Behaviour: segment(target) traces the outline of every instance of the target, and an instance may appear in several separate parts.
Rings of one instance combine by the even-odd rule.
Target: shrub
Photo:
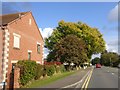
[[[66,70],[64,65],[60,65],[60,72],[65,72]]]
[[[56,61],[52,62],[48,62],[46,61],[45,60],[44,65],[61,65],[63,63]]]
[[[42,75],[43,77],[44,71],[44,66],[39,64],[38,63],[36,67],[35,80],[36,80],[40,78]]]
[[[60,66],[56,65],[55,66],[56,73],[62,72],[60,70]]]
[[[55,66],[53,65],[45,65],[45,69],[46,73],[48,76],[52,76],[55,72]]]
[[[21,85],[25,85],[27,83],[31,80],[35,78],[33,77],[37,76],[35,75],[36,73],[36,67],[37,65],[35,61],[21,60],[20,62],[19,60],[16,66],[20,68],[20,83]]]

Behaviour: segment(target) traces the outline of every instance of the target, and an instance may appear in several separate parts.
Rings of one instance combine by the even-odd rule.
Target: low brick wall
[[[20,68],[15,67],[14,72],[14,87],[13,85],[14,89],[19,88],[20,88],[19,82],[20,74]]]

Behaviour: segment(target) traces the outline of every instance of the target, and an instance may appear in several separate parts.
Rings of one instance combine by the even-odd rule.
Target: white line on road
[[[114,75],[114,73],[111,74]]]
[[[87,77],[87,75],[89,75],[90,71],[87,72],[87,74],[81,80],[73,84],[66,86],[59,89],[60,90],[64,88],[69,88],[75,86],[75,85],[80,86],[81,81],[82,82],[85,79],[85,77]],[[77,85],[78,84],[78,85]],[[58,89],[57,90],[58,90]]]

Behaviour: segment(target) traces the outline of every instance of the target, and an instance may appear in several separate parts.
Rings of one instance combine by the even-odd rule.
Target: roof
[[[0,25],[5,25],[20,17],[22,15],[24,15],[28,12],[19,12],[21,13],[9,14],[8,14],[0,16]]]
[[[14,14],[6,14],[6,15],[2,15],[0,16],[0,26],[6,26],[9,23],[21,17],[19,17],[24,15],[30,12],[30,11],[27,12],[19,12],[19,13],[14,13]],[[36,26],[37,26],[39,32],[43,40],[43,38],[41,34],[40,31],[35,21]],[[33,17],[34,21],[36,20],[34,19],[33,15],[32,16]],[[32,14],[32,13],[31,13]]]

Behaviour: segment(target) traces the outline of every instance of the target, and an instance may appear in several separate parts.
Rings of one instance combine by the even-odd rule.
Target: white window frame
[[[29,58],[29,56],[28,56],[28,60],[30,60],[31,60],[31,58],[32,50],[28,50],[28,54],[30,53],[30,59]]]
[[[13,46],[14,48],[18,48],[19,50],[20,46],[20,40],[21,36],[19,34],[13,33],[14,38],[13,39]],[[17,40],[18,38],[18,41],[16,41],[15,42],[15,37],[16,39]]]
[[[40,54],[41,52],[41,43],[37,42],[37,53]],[[38,52],[38,45],[40,45],[40,52]]]
[[[29,20],[29,25],[33,24],[32,23],[31,17]]]

